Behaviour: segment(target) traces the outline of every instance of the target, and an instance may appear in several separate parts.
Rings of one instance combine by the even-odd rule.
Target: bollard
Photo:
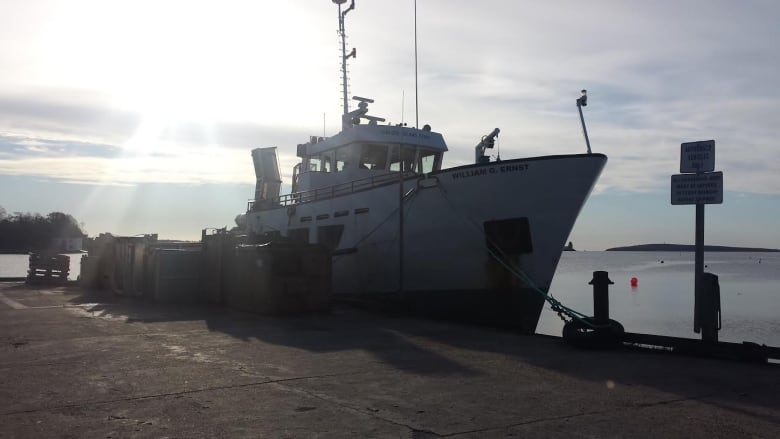
[[[610,285],[615,284],[609,279],[607,271],[593,271],[593,279],[588,283],[593,286],[594,319],[594,323],[597,325],[607,325],[609,322],[609,301],[608,294]]]
[[[618,322],[609,318],[609,304],[608,295],[609,285],[615,284],[609,278],[607,271],[593,271],[593,278],[588,284],[593,285],[594,317],[574,318],[564,324],[563,333],[564,340],[577,347],[601,349],[617,347],[621,345],[625,331],[623,326]]]
[[[700,296],[697,298],[695,306],[698,315],[696,332],[701,331],[702,337],[702,341],[713,342],[718,342],[718,332],[721,328],[721,318],[720,289],[717,275],[704,272],[702,278],[702,286]]]

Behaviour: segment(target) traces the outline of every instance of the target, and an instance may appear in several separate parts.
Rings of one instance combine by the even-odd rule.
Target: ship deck
[[[74,287],[28,287],[17,282],[0,284],[0,436],[17,437],[415,437],[687,437],[691,438],[774,437],[780,425],[780,372],[777,364],[754,364],[632,351],[586,351],[573,349],[558,339],[447,323],[373,314],[349,308],[337,308],[329,315],[282,318],[265,317],[215,308],[167,306],[84,291]]]

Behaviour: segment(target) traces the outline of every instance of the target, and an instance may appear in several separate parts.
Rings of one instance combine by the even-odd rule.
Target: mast
[[[419,128],[419,119],[418,112],[419,114],[418,95],[418,58],[417,31],[417,0],[414,0],[414,47],[415,69],[415,128]]]
[[[341,60],[342,82],[343,106],[343,114],[345,115],[349,112],[348,95],[347,59],[350,57],[356,57],[356,51],[354,48],[348,55],[346,52],[346,38],[344,20],[347,13],[355,8],[355,2],[352,0],[350,6],[342,12],[342,5],[348,0],[332,0],[334,4],[338,4],[339,30],[338,32],[341,39]]]

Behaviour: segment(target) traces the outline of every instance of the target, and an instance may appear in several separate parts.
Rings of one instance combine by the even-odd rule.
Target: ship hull
[[[385,182],[377,186],[309,202],[249,212],[247,218],[251,231],[258,234],[272,232],[330,246],[333,250],[333,294],[337,297],[386,303],[395,302],[422,314],[517,328],[530,334],[534,331],[563,248],[578,215],[607,161],[603,154],[584,154],[540,157],[497,162],[446,169],[432,174],[404,179],[402,191],[398,181]],[[400,194],[404,194],[403,208],[399,209]],[[404,218],[402,227],[398,219],[401,210]]]

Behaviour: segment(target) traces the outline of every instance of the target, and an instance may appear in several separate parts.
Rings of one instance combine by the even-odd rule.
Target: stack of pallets
[[[27,283],[66,283],[68,278],[70,264],[70,260],[69,256],[60,254],[45,254],[31,253],[29,257],[29,266],[28,270]]]

